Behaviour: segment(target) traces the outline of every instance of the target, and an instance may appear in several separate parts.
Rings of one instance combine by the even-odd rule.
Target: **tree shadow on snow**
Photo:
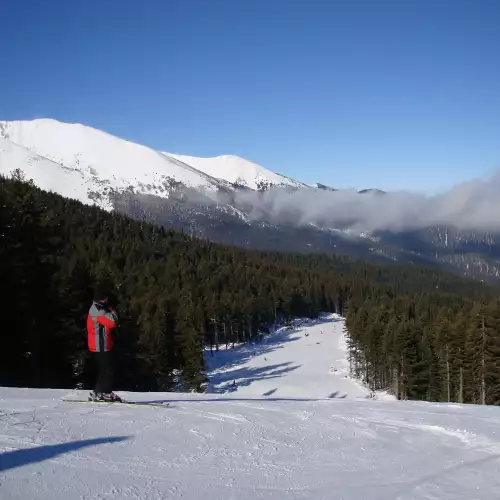
[[[295,321],[291,328],[266,335],[262,342],[243,344],[227,349],[214,350],[212,354],[206,349],[205,356],[210,382],[210,393],[218,394],[235,392],[240,387],[249,386],[253,381],[280,377],[289,372],[297,369],[300,365],[291,366],[293,362],[287,362],[276,365],[267,365],[265,355],[285,347],[288,343],[297,341],[309,337],[308,328],[321,326],[321,333],[329,333],[328,327],[342,320],[342,318],[318,318],[310,321]],[[264,366],[252,368],[246,366],[255,357],[264,358]],[[318,335],[313,335],[312,339],[320,344]],[[262,364],[260,359],[256,364]]]
[[[121,442],[129,438],[128,437],[118,436],[75,441],[53,445],[47,445],[30,448],[11,451],[0,453],[0,472],[19,467],[48,460],[62,454],[72,452],[87,447],[101,444]]]
[[[217,372],[220,370],[229,370],[235,367],[246,363],[256,356],[263,356],[277,349],[284,348],[283,344],[299,340],[304,336],[300,334],[300,330],[292,330],[281,332],[268,335],[262,342],[250,344],[241,344],[229,349],[221,349],[218,351],[213,350],[213,357],[207,350],[205,359],[210,371]]]
[[[263,393],[262,395],[265,396],[270,396],[275,393],[278,389],[276,388]]]
[[[271,379],[280,377],[299,368],[302,365],[294,365],[290,362],[283,363],[254,368],[244,367],[237,368],[226,372],[218,373],[216,381],[217,387],[213,389],[213,393],[224,393],[233,390],[233,381],[237,380],[237,387],[243,387],[251,385],[254,381]]]
[[[344,399],[347,397],[347,393],[342,393],[341,395],[340,391],[336,391],[332,393],[327,397],[331,399],[336,398]]]
[[[234,348],[213,350],[213,356],[208,349],[205,352],[205,358],[209,371],[213,372],[211,377],[219,375],[219,370],[229,370],[234,367],[247,363],[251,359],[256,356],[263,356],[277,349],[283,348],[285,344],[299,340],[304,338],[306,330],[314,326],[324,325],[326,334],[328,326],[344,320],[340,318],[324,319],[320,317],[309,321],[297,321],[290,330],[284,330],[266,335],[262,342],[249,343],[236,345]]]
[[[327,402],[331,400],[326,397],[325,398],[297,397],[261,397],[257,396],[255,397],[251,396],[245,397],[244,396],[238,397],[218,397],[215,393],[213,397],[208,397],[192,399],[172,398],[159,400],[141,401],[142,404],[154,404],[177,403],[184,403],[188,404],[199,403],[211,403],[244,402],[284,402],[288,401],[293,402]]]

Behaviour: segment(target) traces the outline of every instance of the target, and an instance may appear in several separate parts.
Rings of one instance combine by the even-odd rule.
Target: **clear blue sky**
[[[235,154],[254,160],[269,168],[308,182],[318,181],[335,186],[395,188],[436,191],[473,176],[484,176],[500,166],[500,0],[45,0],[0,0],[0,30],[2,41],[0,61],[0,119],[28,119],[44,117],[87,124],[161,150],[200,156]]]

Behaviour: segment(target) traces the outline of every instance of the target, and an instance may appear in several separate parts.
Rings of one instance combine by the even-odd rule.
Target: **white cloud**
[[[274,188],[262,193],[242,192],[237,195],[237,203],[244,205],[253,219],[266,219],[276,223],[293,223],[300,225],[311,223],[333,228],[350,227],[368,231],[385,230],[397,231],[418,229],[431,226],[452,226],[459,230],[500,231],[500,171],[487,180],[473,180],[458,185],[445,193],[429,196],[407,192],[392,192],[382,195],[374,193],[360,194],[353,190],[330,191],[301,189],[292,192],[283,188]]]

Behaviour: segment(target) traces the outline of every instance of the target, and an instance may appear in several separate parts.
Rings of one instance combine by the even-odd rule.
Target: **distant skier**
[[[88,314],[87,323],[88,348],[91,353],[98,368],[96,381],[93,392],[91,392],[89,399],[96,401],[105,401],[116,402],[122,401],[120,397],[112,392],[113,378],[113,342],[112,329],[116,328],[118,322],[118,318],[115,310],[111,309],[108,305],[108,294],[102,286],[96,285],[94,292],[94,300]]]

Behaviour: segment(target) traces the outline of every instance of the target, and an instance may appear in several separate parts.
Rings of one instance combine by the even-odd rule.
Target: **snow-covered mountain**
[[[209,193],[234,188],[234,184],[256,190],[261,186],[284,185],[295,187],[306,187],[302,183],[274,173],[256,164],[236,156],[222,156],[214,158],[198,158],[159,152],[147,147],[122,139],[84,125],[62,123],[48,118],[29,121],[0,121],[0,173],[6,174],[18,167],[39,186],[73,197],[85,203],[96,200],[96,193],[101,194],[100,205],[109,209],[110,202],[106,195],[113,191],[133,190],[142,194],[153,194],[166,198],[179,184]],[[48,168],[43,160],[51,162],[52,167]]]
[[[62,399],[77,399],[89,395],[84,390],[0,388],[0,498],[7,500],[29,499],[186,500],[212,499],[271,500],[388,500],[397,499],[418,500],[443,499],[466,500],[495,500],[500,490],[498,425],[500,414],[498,407],[373,399],[362,385],[346,376],[347,362],[340,318],[333,318],[307,326],[307,333],[301,329],[274,334],[263,344],[219,351],[212,359],[218,366],[208,373],[215,386],[213,394],[161,393],[119,393],[130,401],[170,401],[170,408],[66,402]]]
[[[9,176],[16,169],[41,188],[90,204],[94,203],[107,210],[117,209],[133,217],[145,218],[167,226],[187,231],[195,236],[244,247],[270,250],[338,252],[354,257],[386,262],[405,262],[438,265],[464,274],[498,279],[500,275],[500,236],[491,233],[457,231],[446,227],[431,227],[413,231],[379,231],[375,233],[348,223],[333,225],[327,221],[333,210],[356,215],[358,202],[343,190],[317,183],[309,185],[271,171],[255,163],[236,156],[220,156],[213,158],[201,158],[158,151],[83,125],[63,123],[48,118],[29,121],[0,121],[0,174]],[[383,191],[367,189],[359,192],[363,200],[384,200]],[[274,186],[284,188],[277,203],[273,193],[262,202],[261,193]],[[332,196],[347,200],[331,209],[327,198]],[[275,217],[283,205],[287,206],[286,217]],[[291,203],[284,198],[291,194],[296,195]]]

